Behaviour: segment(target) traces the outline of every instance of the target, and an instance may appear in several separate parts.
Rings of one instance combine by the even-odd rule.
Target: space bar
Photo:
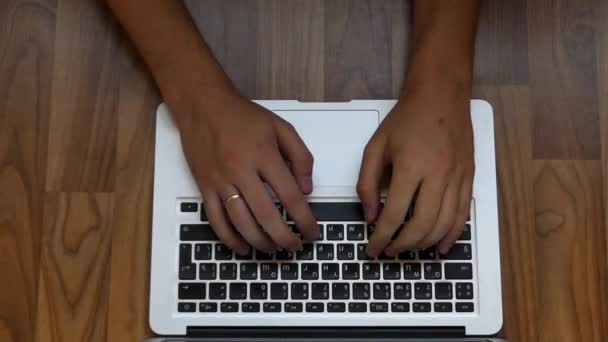
[[[309,202],[310,206],[317,221],[364,221],[365,219],[361,203],[357,202]]]

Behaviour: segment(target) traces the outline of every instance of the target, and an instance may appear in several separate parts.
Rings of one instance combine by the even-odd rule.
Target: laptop
[[[390,100],[355,100],[348,102],[317,103],[280,100],[276,101],[254,101],[292,123],[314,156],[313,191],[307,198],[321,229],[321,237],[295,254],[281,249],[273,254],[252,251],[248,257],[237,256],[217,239],[203,209],[201,196],[183,155],[178,131],[166,106],[160,105],[157,112],[149,321],[152,330],[161,337],[149,341],[421,341],[501,341],[490,338],[502,328],[502,312],[494,133],[492,107],[485,101],[471,100],[476,169],[471,210],[463,235],[447,255],[439,255],[434,248],[403,253],[393,259],[383,256],[378,260],[369,260],[365,252],[366,242],[374,227],[365,223],[355,188],[364,147],[380,123],[397,102]],[[286,212],[281,212],[288,224],[293,224]]]

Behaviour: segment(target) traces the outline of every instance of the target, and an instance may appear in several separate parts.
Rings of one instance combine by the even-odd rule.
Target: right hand
[[[196,98],[188,96],[188,100],[168,101],[180,131],[183,149],[193,175],[201,191],[206,212],[213,229],[221,240],[238,254],[247,254],[249,250],[248,243],[256,249],[267,252],[275,251],[279,247],[294,251],[302,247],[302,239],[290,229],[278,211],[269,192],[264,185],[264,181],[269,185],[296,224],[300,233],[308,240],[315,240],[319,235],[319,229],[305,196],[312,191],[312,179],[313,157],[292,125],[275,114],[231,91],[223,91],[216,93],[203,93]],[[242,196],[224,203],[226,199],[236,194]]]

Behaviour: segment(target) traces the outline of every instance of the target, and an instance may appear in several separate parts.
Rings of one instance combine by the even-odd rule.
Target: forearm
[[[404,94],[429,85],[434,88],[443,87],[468,92],[469,96],[471,91],[474,49],[475,36],[479,11],[479,0],[414,0],[413,30],[412,37],[413,43],[407,77],[404,87]]]

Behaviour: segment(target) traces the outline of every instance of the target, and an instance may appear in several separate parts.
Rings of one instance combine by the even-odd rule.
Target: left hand
[[[357,189],[366,212],[367,222],[375,222],[378,214],[381,179],[390,166],[390,180],[385,205],[376,223],[376,228],[368,243],[368,256],[377,257],[383,250],[389,257],[406,250],[429,248],[439,242],[438,249],[440,253],[447,253],[464,228],[471,204],[474,169],[473,136],[470,109],[469,94],[465,91],[447,91],[443,89],[417,89],[405,95],[383,121],[365,148]],[[413,217],[404,224],[404,219],[416,191],[418,191]],[[397,236],[393,239],[394,233],[404,225]]]

